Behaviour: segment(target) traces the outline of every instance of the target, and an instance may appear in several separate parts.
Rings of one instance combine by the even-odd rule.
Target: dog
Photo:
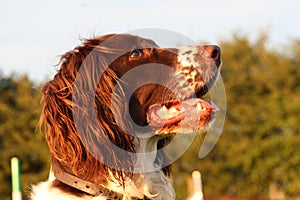
[[[40,123],[44,128],[45,136],[51,155],[52,170],[48,180],[32,187],[31,200],[62,199],[67,200],[138,199],[175,199],[175,195],[170,178],[172,174],[171,163],[163,148],[172,142],[174,135],[193,132],[200,132],[207,129],[211,123],[218,108],[211,102],[201,99],[208,91],[218,77],[221,63],[220,48],[214,45],[194,46],[189,46],[174,48],[161,48],[152,40],[129,34],[109,34],[86,40],[79,46],[61,56],[60,67],[55,77],[43,86],[42,112]]]

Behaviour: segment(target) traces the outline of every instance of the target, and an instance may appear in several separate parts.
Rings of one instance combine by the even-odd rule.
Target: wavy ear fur
[[[46,83],[42,90],[44,96],[42,101],[43,111],[39,124],[45,124],[45,134],[53,159],[53,169],[65,171],[88,181],[100,184],[97,177],[101,177],[109,181],[111,175],[108,170],[108,167],[103,163],[108,163],[114,166],[127,166],[130,170],[133,165],[132,163],[134,158],[128,160],[128,156],[116,155],[108,141],[110,141],[115,145],[129,152],[135,152],[133,137],[125,133],[115,124],[111,109],[111,94],[117,81],[117,76],[107,65],[105,47],[99,48],[98,44],[109,36],[88,40],[82,45],[63,55],[61,59],[61,67],[53,80]],[[111,167],[110,170],[117,180],[121,183],[126,175],[130,175],[130,173],[125,173],[121,170],[115,170]],[[77,117],[77,121],[84,125],[84,130],[80,130],[80,126],[76,126],[74,122],[74,109],[81,113]],[[73,96],[73,90],[80,90],[79,95],[80,100]],[[91,123],[91,112],[95,113],[96,123]],[[89,150],[88,150],[82,141],[86,141],[89,145]],[[102,76],[98,73],[105,71]],[[87,56],[92,53],[94,56]],[[102,78],[97,80],[100,76]],[[76,85],[74,84],[76,79]]]
[[[99,185],[105,184],[104,180],[111,180],[111,176],[122,185],[126,176],[132,177],[133,164],[135,159],[131,152],[135,152],[138,142],[131,133],[130,124],[125,124],[129,116],[124,116],[125,111],[128,110],[128,105],[119,105],[126,98],[124,91],[114,91],[115,85],[118,84],[118,76],[109,66],[111,59],[111,55],[116,55],[118,51],[117,44],[102,45],[105,40],[115,35],[111,34],[93,39],[87,40],[82,45],[77,47],[73,50],[62,55],[60,63],[60,68],[58,72],[52,80],[45,84],[42,90],[43,94],[42,104],[43,110],[40,123],[44,125],[46,138],[52,157],[52,166],[54,171],[64,171],[80,178]],[[166,175],[170,175],[171,167],[164,167],[164,171]],[[167,158],[163,153],[156,158],[161,161]],[[158,149],[165,145],[165,141],[158,142]],[[116,147],[125,150],[117,153],[113,147]],[[112,93],[118,94],[114,101],[112,101]],[[119,166],[118,170],[110,166]],[[115,112],[114,116],[112,112],[113,108]],[[115,117],[121,117],[116,121]],[[123,124],[117,124],[120,120]]]

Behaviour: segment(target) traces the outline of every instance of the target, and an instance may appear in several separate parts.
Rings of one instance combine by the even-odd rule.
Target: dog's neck
[[[134,168],[134,172],[138,173],[142,173],[155,171],[160,170],[160,168],[154,165],[157,154],[157,144],[160,138],[157,136],[153,136],[149,137],[139,137],[139,149],[137,149],[136,156],[136,160]]]
[[[154,199],[174,199],[175,197],[170,180],[163,173],[160,166],[156,165],[155,161],[157,154],[157,144],[160,138],[159,136],[153,136],[148,137],[142,136],[138,137],[139,147],[136,151],[136,161],[134,167],[134,176],[132,180],[125,180],[125,191],[120,185],[113,182],[108,182],[107,189],[100,188],[96,185],[92,183],[85,181],[66,173],[58,173],[50,174],[49,179],[53,181],[55,178],[64,183],[68,185],[84,192],[93,196],[98,196],[100,191],[100,193],[109,193],[110,196],[114,195],[119,198],[119,196],[131,196],[131,198],[136,197],[133,199],[144,199],[145,195]]]

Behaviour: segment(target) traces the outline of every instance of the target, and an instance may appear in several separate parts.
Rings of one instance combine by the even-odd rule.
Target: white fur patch
[[[30,199],[33,200],[106,200],[106,198],[102,196],[95,197],[89,196],[78,197],[74,195],[67,193],[64,192],[58,189],[51,186],[53,181],[45,181],[47,182],[43,182],[37,185],[32,187],[32,193]]]

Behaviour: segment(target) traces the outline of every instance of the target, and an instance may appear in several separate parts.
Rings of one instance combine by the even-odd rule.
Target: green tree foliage
[[[204,159],[196,161],[199,148],[201,144],[197,143],[176,163],[176,172],[181,175],[174,181],[179,194],[186,193],[181,185],[193,170],[201,170],[204,183],[204,191],[207,196],[228,195],[243,197],[268,197],[270,186],[274,186],[279,190],[284,192],[286,196],[295,197],[300,195],[300,131],[299,118],[300,108],[299,104],[300,100],[300,42],[296,41],[283,52],[266,48],[267,37],[263,34],[256,42],[250,42],[248,38],[235,35],[231,41],[221,42],[223,64],[221,73],[226,88],[227,100],[227,113],[226,120],[222,135],[213,151]]]
[[[1,97],[0,102],[0,180],[0,199],[11,199],[11,186],[10,163],[11,157],[16,156],[20,159],[21,165],[21,180],[24,199],[26,199],[26,195],[30,190],[29,186],[33,183],[46,178],[49,168],[49,155],[42,134],[37,133],[36,129],[40,112],[40,106],[39,104],[41,96],[39,90],[30,82],[26,76],[12,76],[8,78],[1,77],[0,78],[0,93]]]

